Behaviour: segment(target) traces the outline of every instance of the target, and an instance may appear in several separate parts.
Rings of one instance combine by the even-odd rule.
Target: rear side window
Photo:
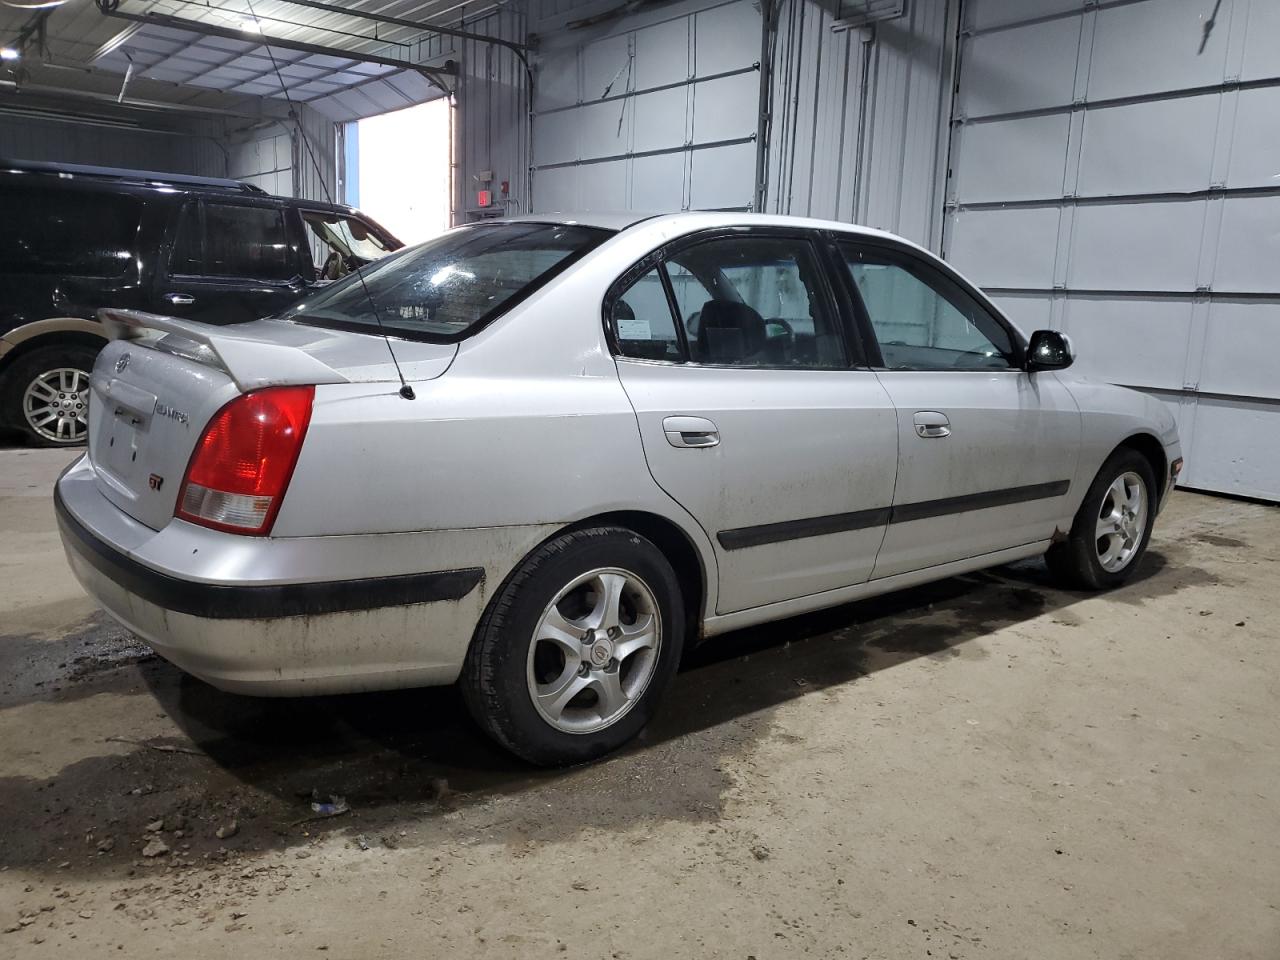
[[[437,342],[456,342],[507,310],[543,283],[607,239],[610,231],[573,225],[514,222],[457,229],[379,260],[304,299],[284,315],[284,319],[325,327],[377,333],[379,319],[392,335]]]
[[[133,196],[34,186],[0,185],[0,259],[0,273],[57,275],[114,279],[125,274],[135,262],[138,230],[144,202]]]
[[[634,282],[613,303],[611,319],[619,354],[629,357],[677,361],[686,359],[706,365],[822,369],[846,367],[848,361],[837,317],[822,284],[819,266],[811,245],[801,238],[733,236],[706,240],[676,251],[664,264]],[[679,322],[683,327],[684,345],[667,331],[671,322],[669,305],[653,293],[665,269]]]
[[[180,216],[174,245],[170,257],[169,273],[175,275],[201,275],[203,259],[199,201],[188,201],[183,207]]]
[[[270,280],[288,280],[299,274],[288,243],[282,211],[278,208],[234,205],[205,201],[204,206],[204,275],[215,277],[242,277]]]
[[[640,277],[613,303],[611,320],[620,352],[625,356],[643,359],[678,361],[682,360],[682,347],[659,269],[655,267]]]

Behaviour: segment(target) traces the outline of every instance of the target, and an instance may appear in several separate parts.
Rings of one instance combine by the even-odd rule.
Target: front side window
[[[667,265],[676,303],[686,331],[691,361],[715,365],[832,368],[845,367],[847,360],[837,321],[825,297],[814,252],[807,241],[787,238],[736,236],[705,241],[675,252]]]
[[[10,183],[0,187],[0,234],[0,273],[27,275],[34,274],[117,279],[136,263],[137,235],[144,203],[134,196]]]
[[[547,280],[610,237],[610,231],[573,225],[516,222],[461,228],[385,257],[304,299],[284,315],[284,319],[311,325],[377,333],[379,318],[389,334],[441,343],[459,340],[514,305]]]
[[[317,277],[326,281],[341,279],[353,269],[384,256],[394,248],[389,242],[359,219],[338,214],[303,210],[303,219],[308,229],[308,236]]]
[[[204,275],[215,277],[228,277],[270,280],[288,280],[298,276],[298,271],[288,242],[282,210],[272,207],[243,206],[205,201],[204,206]]]
[[[841,243],[841,249],[853,281],[864,304],[887,368],[903,370],[977,370],[1010,369],[1016,367],[1016,350],[1008,330],[964,290],[905,256]]]

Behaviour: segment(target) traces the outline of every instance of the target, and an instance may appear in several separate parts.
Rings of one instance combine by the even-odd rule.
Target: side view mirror
[[[1054,370],[1067,368],[1073,363],[1074,357],[1069,341],[1065,335],[1057,331],[1049,330],[1037,330],[1031,336],[1027,351],[1026,368],[1029,373],[1039,370]]]

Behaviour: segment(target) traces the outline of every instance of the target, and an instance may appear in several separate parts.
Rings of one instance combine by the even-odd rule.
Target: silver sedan
[[[740,214],[691,213],[653,217],[542,217],[468,225],[375,263],[274,318],[224,327],[137,313],[103,311],[112,339],[92,371],[89,450],[57,482],[59,525],[73,571],[105,609],[177,665],[225,690],[287,696],[459,682],[477,722],[514,753],[541,765],[587,761],[619,747],[645,726],[687,647],[696,639],[1038,554],[1066,584],[1090,590],[1117,586],[1133,573],[1182,462],[1174,419],[1160,402],[1136,392],[1069,376],[1070,344],[1054,330],[1024,336],[982,293],[930,253],[891,235],[838,223]]]

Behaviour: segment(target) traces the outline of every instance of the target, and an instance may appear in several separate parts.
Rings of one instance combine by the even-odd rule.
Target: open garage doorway
[[[359,208],[383,224],[407,244],[426,240],[451,226],[451,130],[453,106],[447,98],[442,99],[346,123],[344,132],[345,202]]]

